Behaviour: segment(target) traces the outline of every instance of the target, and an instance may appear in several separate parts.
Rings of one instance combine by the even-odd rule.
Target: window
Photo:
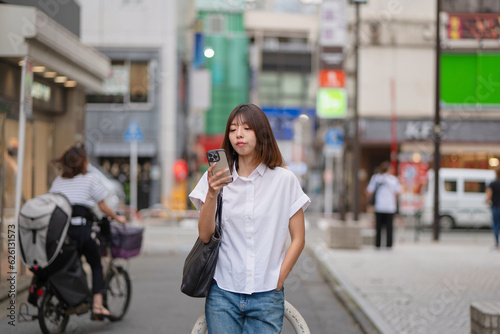
[[[309,90],[309,85],[310,75],[308,74],[289,72],[262,71],[259,76],[258,81],[258,91],[260,104],[264,106],[278,106],[301,107],[306,107],[313,106],[314,102],[310,99],[308,94]]]
[[[148,83],[149,79],[148,72],[148,65],[147,61],[132,61],[130,65],[130,77],[129,86],[130,98],[130,102],[139,103],[148,102]]]
[[[104,94],[95,94],[87,95],[87,103],[147,103],[149,98],[149,65],[148,61],[113,60],[111,64],[111,73],[109,78],[105,80],[103,86]]]
[[[447,192],[457,192],[457,181],[453,180],[444,180],[444,190]]]
[[[464,183],[464,192],[467,193],[485,193],[486,187],[486,183],[483,181],[475,181],[465,180]]]

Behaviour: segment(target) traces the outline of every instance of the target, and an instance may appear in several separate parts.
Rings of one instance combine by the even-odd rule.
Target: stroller
[[[19,217],[19,238],[22,262],[34,273],[29,292],[28,302],[38,308],[38,315],[31,315],[33,321],[37,317],[41,328],[44,333],[55,333],[50,328],[52,324],[48,316],[49,312],[52,319],[61,319],[63,331],[68,321],[69,314],[83,314],[89,310],[92,300],[86,277],[76,245],[66,236],[71,221],[72,209],[71,205],[65,196],[55,193],[46,193],[26,202],[21,209]]]

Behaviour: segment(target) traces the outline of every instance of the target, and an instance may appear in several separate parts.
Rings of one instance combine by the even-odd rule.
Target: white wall
[[[389,116],[391,111],[391,77],[395,82],[395,106],[398,117],[415,117],[420,118],[432,116],[434,111],[434,51],[427,49],[397,48],[370,48],[362,50],[360,57],[359,114],[364,117],[376,116]]]
[[[391,78],[395,79],[395,109],[398,117],[417,118],[429,118],[434,114],[435,59],[434,42],[435,30],[436,4],[435,0],[370,0],[368,4],[359,6],[361,19],[360,32],[361,45],[359,55],[359,113],[360,117],[391,117]],[[354,55],[348,57],[346,67],[349,73],[354,73]],[[354,24],[354,6],[348,5],[347,14],[350,25]],[[354,38],[353,29],[349,35],[348,55],[351,54]],[[378,41],[374,42],[373,25],[378,26]],[[348,86],[351,97],[353,93],[353,77],[350,77]]]
[[[127,4],[121,0],[85,0],[80,2],[81,10],[81,36],[82,40],[95,46],[122,46],[129,47],[130,45],[141,46],[159,46],[162,42],[162,27],[166,24],[165,20],[166,14],[164,10],[165,5],[165,1],[157,0],[145,0],[138,4]]]

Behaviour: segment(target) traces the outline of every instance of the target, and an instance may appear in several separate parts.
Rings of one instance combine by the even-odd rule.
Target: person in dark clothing
[[[499,249],[500,218],[500,167],[495,170],[496,174],[496,179],[487,186],[486,193],[486,203],[491,206],[492,218],[492,230],[494,235],[495,241],[494,249]]]
[[[367,195],[375,197],[374,206],[376,226],[376,233],[375,244],[376,248],[380,248],[381,242],[382,231],[385,227],[387,237],[386,240],[386,244],[387,248],[391,248],[393,243],[393,217],[397,210],[397,196],[401,191],[401,185],[397,177],[390,174],[390,162],[386,161],[379,166],[377,173],[373,175],[366,189]]]
[[[104,200],[107,195],[107,191],[96,176],[87,172],[87,166],[89,162],[86,152],[83,146],[76,145],[68,149],[60,158],[55,161],[56,166],[61,170],[61,175],[56,177],[52,184],[49,192],[59,193],[65,195],[72,206],[72,215],[71,224],[68,230],[68,234],[76,243],[80,253],[84,255],[92,270],[93,305],[91,319],[94,320],[102,320],[105,318],[113,319],[113,314],[103,306],[103,300],[102,291],[104,287],[103,274],[103,270],[98,246],[91,236],[92,229],[92,208],[97,205],[102,212],[122,224],[126,224],[126,218],[117,214],[106,204]]]

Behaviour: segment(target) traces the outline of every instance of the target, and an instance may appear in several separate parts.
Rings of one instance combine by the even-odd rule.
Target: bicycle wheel
[[[285,300],[285,307],[284,318],[289,321],[293,328],[296,333],[306,334],[310,334],[309,328],[307,324],[302,316],[295,307]],[[207,325],[204,311],[198,318],[195,323],[194,327],[192,329],[191,334],[203,334],[207,332]]]
[[[38,312],[38,317],[39,325],[41,329],[44,334],[58,334],[63,333],[65,329],[69,319],[69,315],[67,314],[65,309],[62,303],[56,295],[49,291],[46,291],[42,299]]]
[[[123,318],[128,308],[131,297],[131,289],[132,291],[131,282],[128,273],[121,267],[115,267],[110,272],[105,283],[105,291],[103,298],[104,305],[109,311],[115,315],[115,317],[110,319],[112,321],[117,321]]]

